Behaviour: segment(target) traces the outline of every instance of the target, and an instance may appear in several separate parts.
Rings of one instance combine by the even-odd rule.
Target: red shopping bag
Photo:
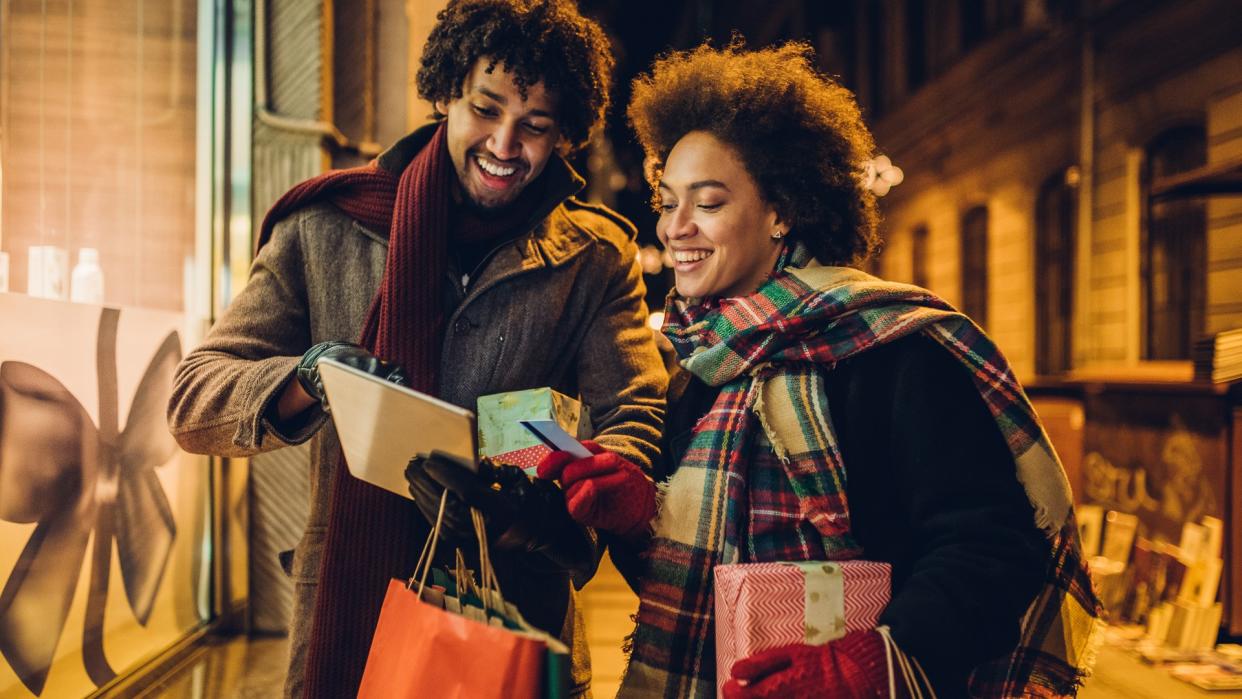
[[[488,625],[445,610],[420,600],[416,589],[408,588],[405,581],[395,579],[390,582],[373,638],[358,695],[359,699],[390,699],[435,697],[446,699],[539,699],[543,690],[543,675],[547,647],[544,641],[503,628]]]

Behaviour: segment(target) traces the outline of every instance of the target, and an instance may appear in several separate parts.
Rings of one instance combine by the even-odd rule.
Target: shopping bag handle
[[[504,597],[499,585],[499,580],[491,561],[484,515],[478,510],[471,507],[470,512],[479,550],[480,568],[480,596],[486,613],[495,612],[504,616]],[[428,536],[412,575],[407,581],[406,589],[412,589],[416,580],[418,585],[417,594],[421,598],[428,576],[433,565],[436,549],[441,532],[448,494],[447,490],[442,492],[436,519]],[[464,594],[464,590],[458,589],[459,595]],[[496,604],[500,605],[499,609],[494,608]],[[459,567],[461,567],[459,550]]]
[[[917,659],[911,657],[899,648],[892,637],[890,628],[885,624],[876,628],[883,640],[885,645],[888,674],[889,696],[893,699],[897,698],[894,664],[895,662],[912,699],[923,699],[928,696],[932,699],[937,699],[935,691]],[[926,686],[926,695],[923,691]]]
[[[502,615],[505,613],[502,593],[500,589],[498,579],[491,561],[487,535],[485,518],[479,510],[471,508],[471,515],[479,550],[480,570],[480,587],[485,611],[495,611]],[[493,600],[500,604],[500,609],[494,609]],[[495,598],[491,597],[494,592]]]
[[[412,588],[416,579],[418,580],[418,593],[420,600],[424,589],[427,576],[432,566],[436,547],[441,531],[448,493],[446,489],[442,493],[436,519],[425,543],[413,573],[406,585],[407,589]]]

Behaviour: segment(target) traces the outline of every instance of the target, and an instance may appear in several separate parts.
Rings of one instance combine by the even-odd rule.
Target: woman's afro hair
[[[669,152],[682,137],[693,131],[705,131],[736,150],[764,198],[790,228],[790,237],[804,242],[818,261],[828,265],[859,264],[879,248],[877,204],[874,195],[862,185],[861,171],[874,150],[874,140],[863,121],[853,93],[813,67],[813,50],[801,41],[759,50],[745,50],[737,37],[724,49],[705,44],[690,51],[668,53],[657,60],[650,73],[635,79],[628,116],[651,166],[646,173],[654,190]]]

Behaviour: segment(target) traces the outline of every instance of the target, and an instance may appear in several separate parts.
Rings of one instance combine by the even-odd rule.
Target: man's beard
[[[460,176],[457,183],[461,201],[461,206],[475,216],[482,219],[499,218],[506,215],[527,198],[542,184],[543,172],[540,175],[525,183],[516,192],[502,202],[492,203],[483,203],[476,199],[472,191],[460,183],[464,180]]]

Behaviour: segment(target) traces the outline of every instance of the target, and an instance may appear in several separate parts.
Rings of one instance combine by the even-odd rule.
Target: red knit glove
[[[731,678],[723,687],[724,699],[788,699],[796,697],[822,697],[830,699],[889,699],[889,690],[885,643],[879,633],[873,630],[851,632],[844,637],[819,646],[794,644],[764,651],[738,661],[732,667]],[[896,678],[899,697],[905,695],[899,673]]]
[[[559,479],[565,494],[567,507],[572,517],[581,524],[626,536],[633,536],[643,531],[655,515],[655,485],[641,468],[618,455],[607,451],[592,441],[582,442],[595,456],[577,459],[565,451],[556,451],[545,456],[537,466],[537,477],[544,479]]]

